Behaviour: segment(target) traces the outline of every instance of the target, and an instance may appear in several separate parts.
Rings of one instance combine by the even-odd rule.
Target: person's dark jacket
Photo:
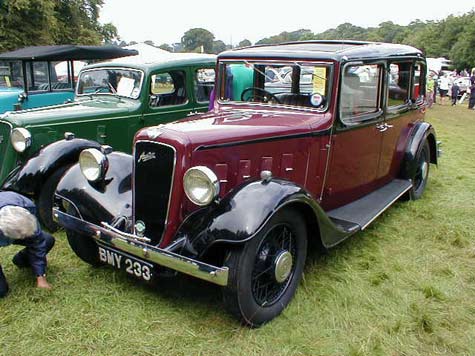
[[[38,276],[44,275],[46,271],[46,255],[48,250],[46,241],[47,239],[42,230],[38,226],[38,229],[33,236],[20,240],[16,240],[10,239],[0,231],[0,246],[4,246],[12,244],[17,245],[21,245],[27,247],[26,251],[30,265],[34,273]],[[13,192],[0,191],[0,209],[6,206],[15,206],[25,208],[31,213],[36,216],[36,206],[31,200],[17,193]]]

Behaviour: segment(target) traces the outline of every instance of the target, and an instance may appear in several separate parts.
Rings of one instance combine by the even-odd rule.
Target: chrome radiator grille
[[[134,201],[134,222],[142,221],[146,226],[145,235],[151,239],[153,244],[159,244],[166,226],[176,159],[176,152],[174,148],[168,145],[155,142],[143,141],[139,141],[135,143],[134,162],[134,183],[133,187]]]

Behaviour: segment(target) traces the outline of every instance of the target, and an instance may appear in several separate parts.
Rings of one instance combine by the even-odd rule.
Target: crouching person
[[[36,277],[37,288],[50,289],[51,287],[46,279],[47,253],[51,250],[55,242],[54,238],[49,233],[42,231],[36,217],[36,207],[31,200],[17,193],[11,192],[0,192],[0,246],[6,246],[11,244],[25,246],[25,248],[19,251],[13,258],[13,263],[20,268],[31,268]],[[0,298],[5,296],[8,292],[9,288],[0,264]]]

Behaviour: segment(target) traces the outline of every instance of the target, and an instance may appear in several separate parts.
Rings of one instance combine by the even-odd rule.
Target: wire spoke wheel
[[[267,234],[259,246],[252,273],[252,290],[253,296],[257,304],[263,306],[267,306],[273,304],[280,298],[287,287],[294,271],[295,265],[291,262],[296,258],[295,238],[289,226],[285,224],[281,224],[273,227]]]
[[[252,327],[257,327],[271,320],[281,313],[292,299],[301,278],[305,262],[307,247],[307,232],[305,220],[297,210],[286,208],[277,212],[257,234],[239,248],[231,249],[225,260],[225,265],[229,267],[230,273],[228,285],[223,291],[224,302],[228,310],[244,323]]]

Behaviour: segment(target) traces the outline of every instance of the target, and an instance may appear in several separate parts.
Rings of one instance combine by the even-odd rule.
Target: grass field
[[[0,258],[11,287],[10,295],[0,302],[0,355],[312,355],[475,355],[475,112],[466,109],[466,105],[455,107],[437,105],[427,113],[427,120],[434,125],[443,144],[444,154],[438,168],[431,167],[429,184],[423,199],[413,202],[401,202],[392,207],[363,232],[323,256],[312,253],[308,259],[303,280],[293,301],[279,318],[259,329],[251,330],[240,326],[223,311],[219,288],[185,277],[164,281],[154,289],[138,284],[123,273],[107,268],[95,269],[80,261],[68,247],[64,234],[57,234],[57,245],[50,255],[49,279],[55,288],[50,292],[36,290],[30,273],[13,267],[11,259],[17,247],[0,248]]]

